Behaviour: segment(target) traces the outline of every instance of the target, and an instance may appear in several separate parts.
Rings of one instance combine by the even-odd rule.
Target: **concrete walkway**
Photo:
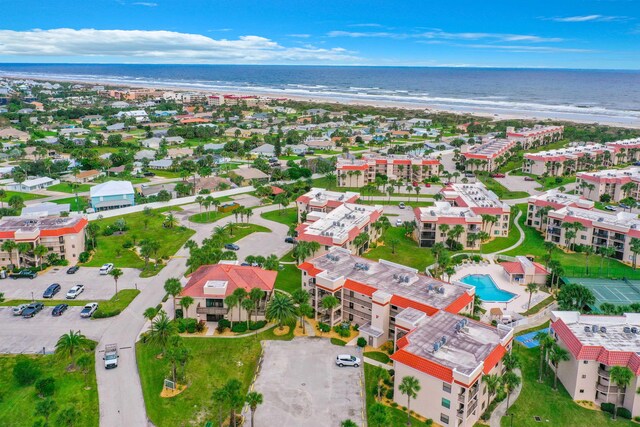
[[[513,245],[505,249],[503,249],[486,255],[494,256],[501,253],[507,252],[520,246],[524,240],[525,238],[525,234],[519,223],[519,219],[522,215],[522,211],[519,210],[513,222],[520,234],[520,236],[517,242]]]
[[[507,399],[505,399],[496,407],[491,415],[489,422],[490,427],[501,427],[501,419],[507,415]],[[522,374],[519,368],[513,371],[521,378],[521,382],[511,394],[509,401],[509,405],[513,405],[519,396],[522,388]]]
[[[363,357],[363,362],[369,364],[388,370],[392,370],[393,366],[386,364],[383,363],[367,357]]]

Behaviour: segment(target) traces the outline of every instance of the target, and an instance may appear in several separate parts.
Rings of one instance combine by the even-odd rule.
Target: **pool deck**
[[[523,313],[528,309],[527,305],[529,296],[525,285],[519,285],[510,283],[506,277],[503,269],[499,264],[489,263],[488,265],[478,264],[463,264],[459,266],[456,272],[451,278],[451,280],[460,280],[466,276],[471,275],[490,275],[498,288],[516,295],[510,302],[483,302],[483,307],[488,313],[491,308],[500,308],[504,314],[513,313]],[[532,295],[531,308],[539,302],[545,299],[550,295],[545,292],[539,291]]]

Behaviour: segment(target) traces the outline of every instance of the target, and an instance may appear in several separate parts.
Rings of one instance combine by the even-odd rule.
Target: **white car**
[[[95,312],[98,308],[98,303],[94,302],[85,305],[80,314],[81,317],[86,318],[90,318]]]
[[[336,358],[336,364],[340,367],[349,366],[358,367],[360,363],[360,359],[357,357],[351,355],[345,354],[341,354],[343,355],[338,355]]]
[[[106,263],[100,268],[99,273],[101,275],[107,275],[113,270],[114,266],[112,263]]]
[[[401,219],[397,219],[396,222],[396,226],[401,226],[403,225],[403,221]]]
[[[79,284],[74,286],[67,292],[66,297],[68,299],[74,299],[84,291],[84,286],[81,284]]]
[[[12,311],[14,316],[18,316],[22,315],[23,311],[27,308],[28,304],[20,304],[20,305],[13,307],[13,309]]]

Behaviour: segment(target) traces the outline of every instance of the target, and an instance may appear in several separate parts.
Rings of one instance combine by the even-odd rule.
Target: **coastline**
[[[314,95],[299,95],[273,88],[263,90],[234,88],[227,90],[223,90],[190,83],[183,86],[164,82],[153,83],[148,81],[134,82],[111,80],[107,78],[84,78],[76,76],[66,78],[62,75],[50,76],[34,76],[16,73],[7,73],[0,76],[9,79],[26,79],[38,81],[58,82],[100,85],[127,88],[143,88],[173,91],[195,91],[210,94],[252,95],[273,98],[284,98],[294,101],[316,103],[328,103],[338,105],[365,106],[379,108],[393,108],[407,110],[421,110],[430,113],[445,113],[482,118],[488,118],[493,121],[512,120],[527,120],[539,122],[559,122],[601,125],[623,128],[640,129],[640,119],[626,116],[600,115],[591,113],[583,114],[572,112],[541,110],[518,111],[511,108],[505,108],[469,106],[469,108],[448,106],[444,107],[436,103],[418,102],[409,98],[403,101],[374,99],[363,99],[342,94],[338,96],[330,93],[324,95],[321,91]]]

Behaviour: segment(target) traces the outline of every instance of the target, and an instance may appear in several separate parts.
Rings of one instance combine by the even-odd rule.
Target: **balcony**
[[[469,407],[467,412],[467,416],[470,416],[477,407],[477,400],[475,400],[469,404]]]
[[[225,315],[229,312],[228,308],[220,307],[197,307],[196,309],[196,313],[198,314],[209,315]]]
[[[609,394],[620,394],[618,393],[624,394],[625,390],[626,389],[621,389],[617,386],[612,385],[610,386],[603,384],[598,383],[596,386],[597,391]]]
[[[462,393],[458,394],[458,402],[461,403],[465,403],[465,393]]]
[[[610,372],[604,369],[600,368],[598,370],[598,375],[600,376],[608,379],[610,376]]]

